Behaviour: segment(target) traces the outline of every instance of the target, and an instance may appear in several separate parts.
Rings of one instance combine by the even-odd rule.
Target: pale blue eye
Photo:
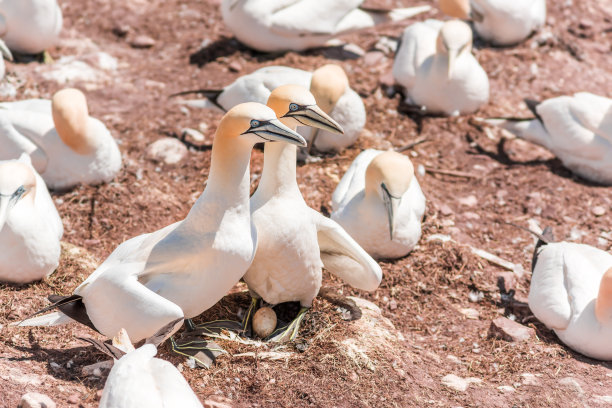
[[[254,128],[259,127],[260,123],[258,120],[251,120],[250,124],[252,128]]]
[[[297,104],[293,103],[292,102],[289,106],[290,111],[297,111],[298,109],[299,108]]]

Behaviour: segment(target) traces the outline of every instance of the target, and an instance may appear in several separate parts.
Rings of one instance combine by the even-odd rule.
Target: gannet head
[[[606,271],[601,280],[598,294],[595,306],[595,315],[600,324],[608,326],[612,325],[612,267]]]
[[[470,18],[470,13],[471,9],[470,4],[470,0],[439,0],[439,6],[441,11],[445,14],[452,17],[461,19],[466,20]]]
[[[448,57],[448,77],[450,78],[456,58],[465,53],[470,53],[472,45],[472,32],[469,26],[462,21],[456,20],[452,20],[444,23],[439,33],[437,40],[437,53],[449,56]]]
[[[382,200],[387,212],[388,217],[390,238],[392,241],[394,232],[394,215],[403,195],[408,189],[414,176],[414,168],[409,158],[401,154],[394,151],[388,151],[378,155],[371,161],[366,170],[365,181],[365,191],[366,195],[379,197]]]
[[[272,109],[262,104],[253,102],[247,102],[235,106],[226,113],[221,120],[218,127],[215,138],[221,137],[226,138],[239,138],[253,144],[260,142],[282,141],[288,143],[300,146],[306,146],[306,142],[303,137],[280,122]]]
[[[313,71],[310,87],[310,91],[314,96],[318,106],[327,114],[331,113],[339,99],[346,91],[349,86],[349,82],[345,72],[339,65],[333,64],[327,64]]]
[[[286,124],[293,127],[302,126],[309,126],[329,131],[333,133],[343,133],[342,128],[319,107],[312,93],[302,86],[296,85],[283,85],[273,90],[268,99],[267,106],[273,109],[279,118]]]
[[[88,131],[89,116],[87,104],[85,96],[80,90],[72,88],[66,88],[55,93],[52,99],[52,114],[57,133],[65,144],[77,153],[83,155],[90,154],[95,150],[97,145],[95,139]]]
[[[1,231],[8,217],[11,210],[22,202],[28,199],[32,204],[35,196],[36,178],[33,169],[22,161],[12,160],[0,162],[0,231]]]

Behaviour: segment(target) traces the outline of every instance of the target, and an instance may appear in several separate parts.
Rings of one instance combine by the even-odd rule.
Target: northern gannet
[[[335,222],[307,206],[299,189],[296,178],[296,158],[297,150],[295,146],[277,144],[264,146],[264,167],[259,186],[251,198],[251,209],[253,221],[257,228],[258,245],[255,257],[243,278],[254,298],[260,298],[272,305],[292,301],[299,301],[302,307],[298,316],[288,327],[277,330],[276,340],[294,339],[304,315],[317,295],[321,285],[323,267],[356,288],[369,291],[375,290],[381,282],[382,274],[380,266]],[[275,89],[271,94],[268,103],[284,124],[293,129],[304,124],[338,132],[341,128],[316,106],[314,97],[301,86],[287,85]]]
[[[450,115],[467,114],[475,111],[489,100],[489,81],[486,73],[471,53],[472,41],[472,31],[466,23],[456,20],[444,22],[432,20],[409,25],[402,34],[400,47],[395,57],[393,68],[394,80],[407,91],[407,101],[425,108],[427,112]]]
[[[280,0],[276,1],[264,0],[223,0],[221,4],[222,16],[225,24],[234,34],[239,41],[254,49],[264,52],[292,51],[300,51],[310,48],[325,46],[332,38],[350,31],[368,28],[385,21],[399,21],[429,10],[431,6],[424,6],[386,10],[375,10],[361,7],[363,0]]]
[[[26,283],[41,279],[49,275],[57,268],[61,251],[60,240],[63,234],[63,228],[61,220],[43,180],[36,172],[32,166],[28,156],[24,154],[17,160],[0,161],[0,282]]]
[[[500,126],[521,138],[547,148],[559,158],[567,168],[584,178],[595,182],[612,185],[612,99],[584,92],[569,96],[562,96],[546,100],[541,103],[527,102],[528,107],[532,110],[537,118],[523,120],[513,119],[487,119],[487,123]]]
[[[524,40],[533,32],[545,23],[546,15],[546,0],[519,0],[515,1],[499,0],[439,0],[440,9],[444,13],[453,17],[473,21],[475,29],[480,37],[496,45],[510,45],[518,43]]]
[[[0,36],[11,50],[25,54],[38,54],[57,44],[63,21],[61,9],[55,0],[3,0],[0,4]]]
[[[121,155],[116,142],[107,128],[101,121],[89,116],[85,95],[80,90],[67,88],[56,92],[51,100],[39,99],[0,103],[0,159],[12,159],[24,152],[31,156],[33,165],[43,178],[50,189],[66,189],[81,183],[86,184],[95,184],[112,180],[121,168]]]
[[[528,299],[530,309],[536,317],[550,329],[554,330],[561,341],[569,347],[584,355],[601,360],[612,360],[612,255],[589,245],[565,242],[547,243],[542,238],[538,243],[534,257],[533,271]]]
[[[60,300],[39,313],[58,307],[59,311],[42,316],[29,318],[17,325],[38,326],[62,324],[74,319],[86,324],[109,338],[125,327],[135,341],[148,337],[174,319],[195,317],[219,301],[243,275],[251,263],[257,246],[257,232],[251,220],[249,200],[250,181],[249,162],[254,143],[278,141],[304,146],[305,142],[302,137],[280,122],[272,109],[257,103],[245,103],[232,108],[222,119],[217,129],[212,149],[211,167],[206,187],[184,220],[172,224],[155,232],[138,236],[122,243],[111,254],[70,296]]]
[[[408,157],[394,151],[382,151],[369,148],[358,155],[341,180],[332,197],[332,211],[331,218],[337,222],[374,258],[397,258],[405,256],[414,248],[421,236],[421,223],[425,209],[425,199],[414,173],[413,165]]]
[[[227,110],[239,103],[251,101],[265,104],[272,90],[282,85],[294,84],[309,88],[317,101],[317,105],[322,108],[325,113],[336,119],[345,132],[341,135],[332,133],[326,130],[300,126],[297,131],[308,141],[310,146],[320,151],[340,151],[354,143],[366,124],[366,113],[364,104],[360,96],[350,88],[346,74],[340,66],[335,64],[326,64],[313,72],[282,66],[270,66],[262,68],[239,78],[231,84],[219,91],[204,90],[200,91],[189,91],[185,93],[201,92],[211,100],[199,100],[185,101],[187,105],[199,107],[209,107],[216,106]],[[317,136],[313,143],[313,135]]]

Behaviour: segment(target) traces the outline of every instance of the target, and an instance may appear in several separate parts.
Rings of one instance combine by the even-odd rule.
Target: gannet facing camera
[[[374,258],[397,258],[405,256],[414,248],[421,236],[421,223],[425,209],[425,199],[414,173],[414,168],[409,158],[394,151],[383,151],[368,149],[358,155],[341,180],[332,197],[332,213],[331,218],[337,222]]]
[[[220,120],[213,143],[210,172],[205,189],[184,219],[152,233],[140,235],[122,243],[110,255],[69,297],[64,297],[38,313],[59,307],[58,312],[28,319],[18,325],[38,326],[62,324],[74,319],[88,325],[109,338],[121,329],[125,327],[135,341],[148,337],[175,319],[193,318],[217,303],[244,274],[251,263],[257,246],[257,233],[251,219],[249,201],[250,179],[249,165],[252,147],[259,142],[283,142],[304,146],[305,142],[301,136],[280,122],[272,109],[257,103],[244,103],[233,108]]]
[[[55,0],[3,0],[0,4],[0,34],[10,49],[23,54],[35,54],[40,53],[57,44],[63,21],[61,9]]]
[[[475,111],[489,100],[489,83],[487,75],[471,52],[472,42],[472,31],[466,23],[456,20],[444,22],[429,20],[408,26],[402,35],[400,47],[396,55],[393,66],[393,75],[396,82],[404,88],[407,94],[407,102],[421,106],[431,113],[450,115],[467,114]]]
[[[33,168],[27,155],[23,155],[19,160],[0,161],[0,282],[26,283],[45,278],[57,268],[61,251],[60,246],[60,240],[63,234],[63,227],[59,215],[42,179]]]
[[[439,0],[440,9],[443,13],[456,18],[473,21],[475,29],[480,37],[496,45],[512,45],[522,41],[545,23],[546,15],[546,0],[518,0],[514,1],[500,0]]]
[[[347,32],[368,28],[387,21],[399,21],[429,10],[430,6],[381,10],[361,8],[362,0],[284,0],[280,1],[262,0],[223,0],[221,5],[222,16],[225,24],[234,34],[239,41],[256,50],[264,52],[289,51],[300,51],[310,48],[325,46],[332,38]]]
[[[41,175],[50,189],[66,189],[79,184],[96,184],[112,180],[121,168],[121,155],[116,142],[107,128],[101,121],[89,116],[85,95],[80,90],[68,88],[56,92],[51,101],[42,99],[33,99],[21,101],[0,103],[0,159],[14,158],[24,152],[30,155],[34,166]]]

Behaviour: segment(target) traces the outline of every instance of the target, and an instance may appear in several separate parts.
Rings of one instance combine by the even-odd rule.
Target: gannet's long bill
[[[397,258],[405,256],[414,248],[421,236],[421,223],[425,208],[425,199],[418,182],[414,175],[414,168],[409,158],[399,153],[392,151],[385,152],[369,148],[358,155],[341,180],[332,197],[332,213],[331,218],[337,222],[374,258]]]
[[[249,164],[252,147],[255,143],[277,141],[305,146],[303,138],[278,120],[273,110],[259,103],[247,103],[236,106],[225,115],[218,126],[213,145],[210,173],[205,189],[185,219],[152,233],[138,236],[123,243],[74,291],[74,295],[55,304],[61,311],[23,321],[20,325],[55,325],[70,321],[69,316],[91,326],[106,336],[111,337],[124,327],[136,341],[150,336],[163,326],[176,319],[194,317],[216,304],[243,275],[251,263],[257,244],[256,230],[251,221],[249,201],[250,178]]]
[[[26,283],[41,279],[52,273],[58,266],[60,254],[60,240],[63,234],[63,228],[61,220],[53,202],[42,179],[36,172],[32,166],[28,156],[24,154],[19,160],[0,161],[0,282]]]
[[[13,58],[12,54],[9,49],[5,43],[1,38],[0,40],[0,80],[4,77],[6,70],[4,59],[11,61],[13,60]]]
[[[41,175],[50,189],[66,189],[81,183],[86,184],[96,184],[112,180],[121,168],[121,154],[115,141],[108,129],[101,121],[89,116],[85,95],[77,89],[64,89],[55,93],[51,101],[38,99],[0,103],[0,159],[10,159],[18,157],[22,153],[30,154],[34,166]]]
[[[302,308],[298,316],[288,327],[277,330],[276,340],[294,339],[297,334],[301,320],[319,291],[321,284],[323,267],[356,288],[371,291],[377,288],[383,276],[379,265],[335,222],[307,206],[300,192],[296,179],[296,147],[291,145],[271,144],[264,147],[264,168],[259,186],[251,198],[251,208],[253,221],[257,228],[258,244],[256,255],[244,278],[252,294],[273,305],[290,301],[300,301]],[[278,87],[271,93],[268,104],[276,113],[282,122],[292,129],[303,124],[341,133],[341,128],[315,105],[315,99],[305,88],[293,85]],[[310,107],[309,120],[305,121],[296,107]]]
[[[453,17],[473,21],[475,29],[480,37],[496,45],[510,45],[518,43],[524,40],[533,32],[545,23],[546,15],[546,0],[518,0],[514,1],[500,0],[439,0],[440,8],[442,12]]]
[[[612,186],[612,99],[588,93],[577,93],[572,96],[562,96],[550,99],[538,104],[528,101],[528,105],[537,118],[524,120],[508,119],[487,119],[488,123],[500,126],[513,133],[519,137],[547,148],[557,156],[568,169],[588,180]]]
[[[301,51],[309,48],[325,46],[328,41],[337,36],[347,32],[367,28],[386,21],[398,21],[429,10],[431,6],[424,6],[386,10],[376,10],[360,8],[364,0],[335,0],[331,2],[327,0],[223,0],[221,6],[224,23],[234,34],[239,41],[254,49],[264,52],[287,51]]]
[[[3,0],[0,4],[0,34],[8,47],[14,51],[26,54],[37,54],[57,44],[63,21],[61,9],[55,0]]]
[[[400,47],[396,55],[393,66],[393,74],[395,81],[405,89],[408,102],[424,107],[428,112],[449,115],[465,114],[473,112],[489,100],[489,83],[487,75],[471,52],[472,42],[471,28],[463,22],[457,20],[442,22],[435,20],[428,20],[410,25],[402,35]]]

